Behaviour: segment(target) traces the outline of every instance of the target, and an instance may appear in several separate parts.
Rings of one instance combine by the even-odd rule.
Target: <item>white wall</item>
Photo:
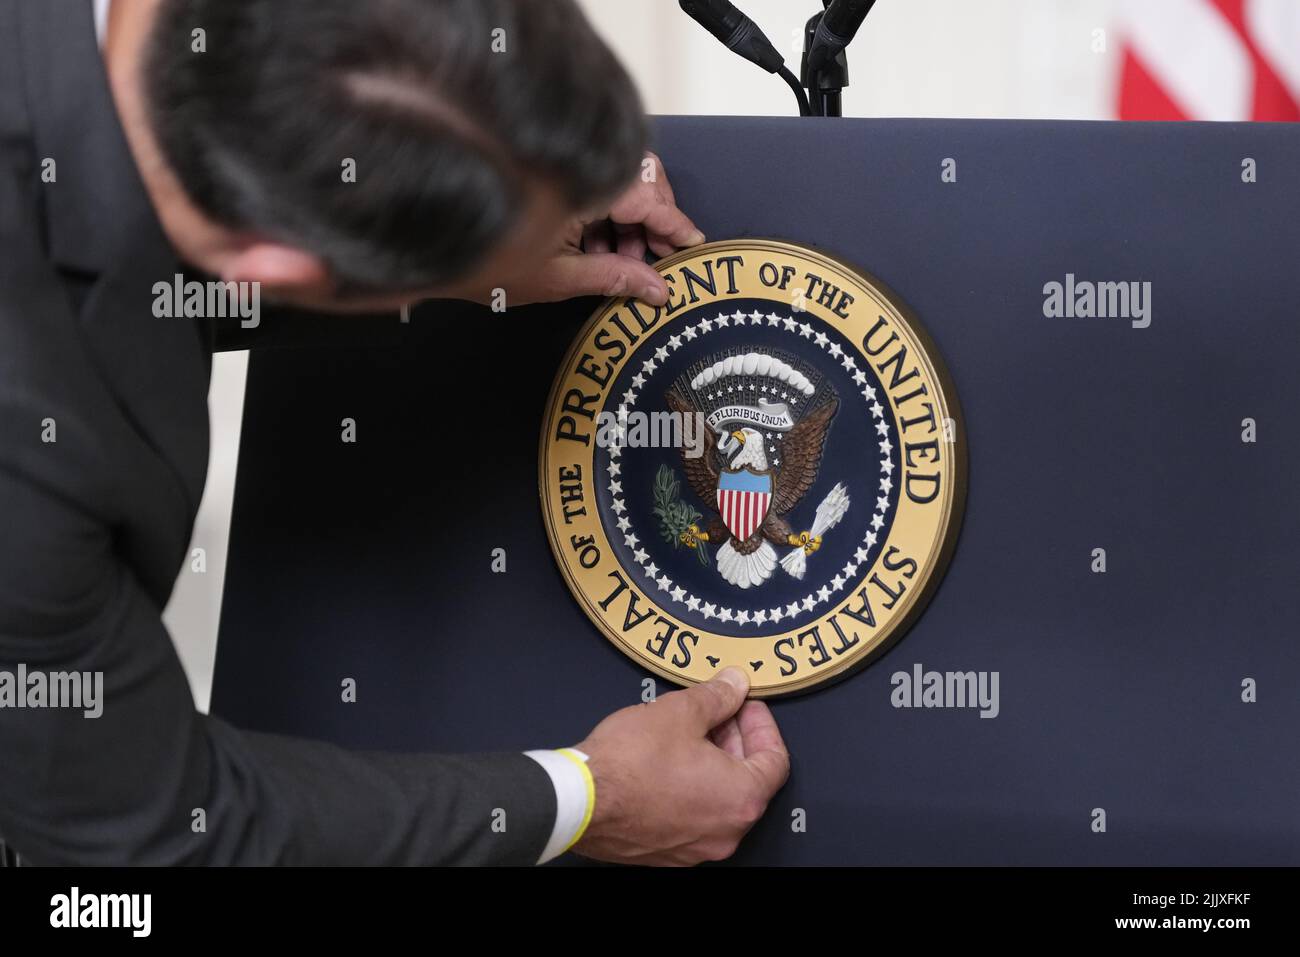
[[[846,115],[885,116],[1105,119],[1111,118],[1119,39],[1109,31],[1116,3],[1142,0],[879,0],[850,54],[852,85],[845,95]],[[791,115],[795,98],[783,82],[734,56],[681,12],[674,0],[581,0],[594,22],[630,66],[651,113]],[[200,707],[206,711],[209,700],[236,463],[246,356],[218,356],[211,397],[213,449],[207,490],[193,540],[208,553],[206,574],[183,570],[165,616]],[[817,8],[817,0],[739,0],[738,5],[759,23],[797,72],[802,24]],[[1095,29],[1108,29],[1106,53],[1092,52]]]

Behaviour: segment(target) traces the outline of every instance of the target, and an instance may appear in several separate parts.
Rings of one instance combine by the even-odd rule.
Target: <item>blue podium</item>
[[[815,245],[882,278],[916,311],[947,362],[965,412],[971,466],[965,523],[949,572],[928,610],[904,639],[867,670],[820,692],[772,703],[793,757],[792,778],[734,860],[746,864],[1300,864],[1300,485],[1300,310],[1293,284],[1300,241],[1300,128],[1290,126],[662,118],[656,138],[681,204],[712,239],[759,236]],[[569,343],[595,303],[491,312],[455,303],[421,308],[411,319],[315,320],[304,338],[271,321],[251,363],[212,711],[246,728],[320,738],[356,748],[445,751],[512,750],[573,744],[608,712],[639,701],[645,673],[601,637],[570,596],[548,550],[537,495],[537,440],[548,389]],[[891,674],[923,670],[999,672],[999,715],[990,721],[969,709],[894,708]],[[1056,315],[1048,289],[1149,282],[1146,318]],[[342,679],[357,680],[357,703],[340,702]],[[356,420],[356,443],[340,442],[342,419]],[[506,572],[491,569],[496,548],[506,550]]]

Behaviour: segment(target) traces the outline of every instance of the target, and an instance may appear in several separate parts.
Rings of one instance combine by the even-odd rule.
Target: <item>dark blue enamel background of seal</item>
[[[848,371],[809,339],[780,327],[729,324],[672,350],[638,392],[635,412],[666,412],[665,393],[689,367],[704,359],[741,347],[794,353],[815,366],[839,398],[839,409],[830,425],[816,484],[785,517],[795,533],[811,530],[817,506],[837,483],[844,483],[852,504],[840,523],[824,535],[821,549],[808,557],[804,580],[794,580],[779,564],[766,582],[744,590],[723,580],[715,565],[718,542],[710,543],[709,565],[701,565],[693,549],[664,542],[654,513],[653,484],[660,465],[670,465],[680,483],[679,497],[702,515],[702,529],[717,515],[713,502],[702,502],[686,478],[680,449],[624,447],[619,454],[621,497],[637,541],[631,548],[616,523],[609,471],[610,449],[597,448],[597,505],[619,564],[628,572],[628,580],[654,606],[687,626],[718,634],[749,637],[792,633],[847,601],[882,547],[897,507],[899,466],[897,433],[885,389],[854,343],[829,324],[807,313],[792,313],[788,305],[759,299],[738,299],[699,306],[664,320],[636,346],[609,390],[606,411],[615,413],[645,361],[687,326],[719,315],[773,313],[812,325],[814,334],[822,331],[855,359],[884,409],[895,472],[887,512],[875,546],[868,548],[864,540],[881,494],[880,441],[867,399]],[[793,617],[761,625],[726,623],[691,609],[644,573],[633,554],[642,548],[659,571],[702,602],[733,611],[784,608],[827,586],[835,594]],[[869,556],[837,591],[830,584],[860,548],[867,548]],[[791,546],[776,547],[778,560],[792,550]]]

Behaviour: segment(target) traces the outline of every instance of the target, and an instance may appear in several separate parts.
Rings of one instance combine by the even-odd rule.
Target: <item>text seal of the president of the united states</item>
[[[957,397],[934,345],[903,301],[874,278],[812,248],[765,240],[738,240],[695,247],[658,264],[672,292],[666,308],[620,298],[606,302],[586,324],[565,359],[548,401],[541,440],[540,492],[551,547],[567,583],[587,615],[618,648],[657,674],[680,684],[703,681],[732,664],[749,673],[754,696],[767,697],[807,690],[866,665],[909,628],[936,590],[954,547],[964,504],[967,453]]]

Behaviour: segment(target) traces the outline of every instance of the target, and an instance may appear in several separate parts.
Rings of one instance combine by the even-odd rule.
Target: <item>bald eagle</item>
[[[700,541],[719,544],[715,562],[723,579],[743,590],[764,583],[774,572],[779,560],[774,545],[802,547],[809,556],[820,547],[821,539],[807,531],[796,534],[785,516],[798,505],[817,479],[829,426],[839,405],[833,397],[810,412],[783,436],[778,453],[770,461],[762,433],[747,427],[727,432],[706,432],[704,454],[692,459],[682,450],[683,466],[691,487],[710,515],[703,528],[692,524],[681,536],[682,543],[694,549]],[[694,413],[691,403],[674,389],[665,396],[670,410],[687,416]]]

